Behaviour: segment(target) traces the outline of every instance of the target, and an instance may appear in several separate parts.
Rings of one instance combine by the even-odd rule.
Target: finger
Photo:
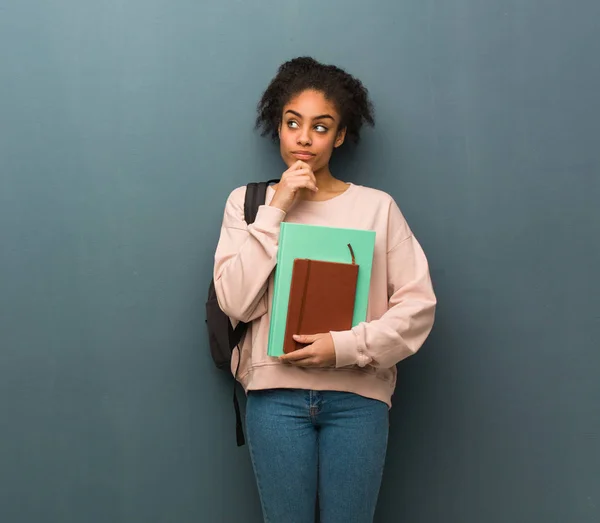
[[[297,169],[294,170],[288,173],[288,175],[298,175],[303,174],[309,176],[316,184],[316,177],[315,177],[313,169],[308,165],[304,163],[303,164],[303,165]]]
[[[315,176],[312,171],[313,170],[307,169],[298,169],[297,171],[293,171],[285,174],[285,180],[292,180],[299,177],[304,178],[308,178],[314,181],[316,180]]]
[[[309,180],[301,180],[294,184],[296,188],[304,188],[314,191],[312,192],[317,192],[318,188],[315,183]]]
[[[301,160],[299,160],[294,164],[296,167],[296,169],[302,168],[306,168],[310,169],[310,168],[309,164]]]
[[[292,180],[288,181],[287,186],[290,190],[295,191],[299,189],[308,189],[314,192],[318,192],[318,187],[314,183],[307,179],[298,179],[296,180]]]
[[[295,169],[291,169],[285,172],[281,177],[282,181],[290,178],[296,176],[303,176],[301,175],[308,176],[316,185],[316,178],[312,169],[308,166],[304,164]]]
[[[294,362],[306,359],[309,359],[313,357],[313,353],[311,349],[307,347],[299,349],[287,354],[280,356],[280,361],[287,362]]]
[[[296,172],[292,174],[295,175],[302,176],[307,178],[316,185],[317,181],[315,176],[312,170],[310,169],[303,169]]]
[[[299,169],[310,167],[306,163],[300,160],[298,160],[288,168],[284,174],[286,173],[290,173]]]
[[[318,340],[319,338],[323,336],[322,334],[319,334],[315,335],[293,335],[293,339],[298,342],[304,344],[311,344]]]
[[[310,173],[306,172],[300,172],[297,174],[293,174],[288,178],[286,180],[288,183],[292,181],[307,183],[310,183],[312,186],[317,187],[316,180]]]

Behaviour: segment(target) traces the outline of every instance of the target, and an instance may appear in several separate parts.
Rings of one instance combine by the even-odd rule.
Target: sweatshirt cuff
[[[337,368],[359,364],[358,351],[358,345],[356,337],[352,330],[336,332],[330,332],[333,340],[336,357],[336,366]]]
[[[265,205],[261,205],[258,209],[254,223],[258,227],[262,229],[271,229],[280,227],[281,224],[285,218],[286,213],[277,207]]]

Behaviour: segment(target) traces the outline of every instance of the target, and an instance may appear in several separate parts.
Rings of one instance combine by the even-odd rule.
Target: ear
[[[336,138],[334,143],[334,147],[337,148],[341,146],[344,143],[346,135],[346,128],[341,128],[337,133]]]

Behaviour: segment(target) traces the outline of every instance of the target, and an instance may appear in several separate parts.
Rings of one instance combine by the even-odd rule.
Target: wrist
[[[283,202],[279,202],[276,198],[272,198],[274,199],[269,203],[269,206],[276,208],[280,210],[285,213],[287,213],[288,209],[287,208],[284,204]]]
[[[261,229],[269,230],[275,227],[279,227],[282,221],[285,219],[286,213],[279,208],[274,206],[264,204],[259,207],[254,224],[253,225]]]

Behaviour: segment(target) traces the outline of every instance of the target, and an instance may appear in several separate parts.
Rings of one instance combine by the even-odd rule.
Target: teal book
[[[352,324],[354,326],[366,320],[369,292],[376,235],[374,231],[288,223],[281,223],[276,270],[275,268],[274,289],[268,344],[268,356],[278,357],[284,354],[284,344],[288,307],[294,262],[297,259],[307,259],[327,262],[352,263],[351,253],[348,244],[352,246],[356,263],[359,267],[358,272],[355,302]]]

